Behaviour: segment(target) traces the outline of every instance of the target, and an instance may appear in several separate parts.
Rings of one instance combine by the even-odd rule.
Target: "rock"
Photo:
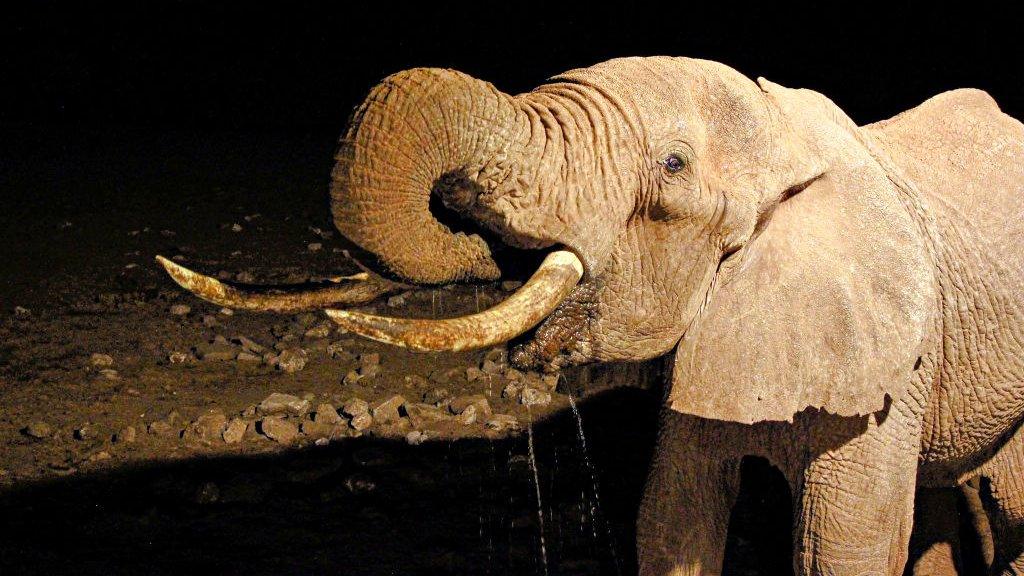
[[[253,274],[247,271],[242,271],[235,274],[235,280],[240,283],[247,284],[251,284],[255,282],[255,278]]]
[[[304,333],[304,337],[312,339],[319,339],[326,338],[330,335],[333,328],[332,324],[324,322],[307,329]]]
[[[30,309],[20,306],[14,306],[14,316],[21,318],[25,318],[31,316],[32,313]]]
[[[395,395],[379,401],[371,407],[371,411],[374,421],[382,423],[394,422],[400,419],[399,409],[407,401],[400,395]]]
[[[192,357],[190,354],[177,351],[169,353],[168,360],[171,364],[182,364],[191,361]]]
[[[169,310],[172,315],[181,316],[188,315],[191,311],[191,307],[186,304],[176,304],[171,306]]]
[[[53,434],[53,430],[47,422],[37,421],[31,423],[22,430],[24,434],[30,437],[38,439],[48,438]]]
[[[414,446],[422,444],[428,437],[427,434],[422,431],[418,430],[414,430],[406,434],[405,438],[407,443]]]
[[[237,335],[231,338],[231,341],[239,346],[245,351],[253,354],[260,355],[267,351],[266,347],[251,339],[243,335]]]
[[[223,412],[217,409],[213,409],[202,415],[186,427],[183,433],[183,439],[190,442],[209,443],[216,439],[221,439],[224,430],[227,424],[227,419]]]
[[[404,381],[408,388],[424,388],[429,386],[429,381],[422,376],[414,374],[410,374],[405,376]]]
[[[446,402],[451,398],[451,394],[447,388],[435,388],[423,394],[423,401],[429,404],[440,405]]]
[[[358,358],[361,367],[380,365],[380,353],[361,353]]]
[[[133,426],[128,426],[118,431],[111,440],[116,443],[135,443],[137,435],[136,430]]]
[[[349,423],[352,428],[358,431],[363,431],[370,427],[373,423],[373,417],[368,413],[363,413],[352,417]]]
[[[444,410],[431,404],[419,403],[406,403],[403,407],[403,412],[409,419],[413,427],[418,428],[428,427],[430,424],[445,421],[451,418]]]
[[[500,374],[503,368],[500,364],[489,359],[485,359],[481,366],[481,372],[491,375],[496,375]]]
[[[249,425],[243,420],[239,418],[233,418],[226,426],[222,433],[222,438],[225,443],[231,444],[240,443],[244,435]]]
[[[90,364],[95,367],[103,368],[112,366],[114,363],[114,359],[110,355],[99,353],[93,353],[90,357]]]
[[[310,403],[308,400],[289,394],[274,392],[262,400],[257,408],[260,413],[266,415],[271,415],[289,412],[300,415],[304,414],[308,411]]]
[[[380,370],[380,364],[366,364],[359,367],[358,371],[360,378],[372,378],[379,374]]]
[[[293,442],[298,435],[298,429],[294,424],[276,416],[267,416],[259,421],[259,431],[267,437],[281,444],[287,444]]]
[[[479,410],[476,405],[470,405],[466,407],[454,417],[454,420],[459,423],[466,426],[471,425],[477,422]]]
[[[546,405],[550,403],[552,399],[551,392],[543,391],[530,387],[524,387],[521,393],[520,399],[520,403],[525,406]]]
[[[222,307],[219,311],[220,314],[227,316],[232,316],[234,313],[232,309],[226,307]],[[229,278],[230,277],[230,273],[228,273]]]
[[[206,343],[195,346],[195,350],[197,357],[204,361],[227,361],[234,360],[238,354],[238,350],[232,345],[225,340],[216,339],[211,343]]]
[[[110,453],[106,451],[99,451],[89,456],[88,459],[89,462],[94,462],[106,460],[110,459],[111,457]]]
[[[319,423],[330,425],[341,423],[343,421],[334,406],[328,403],[320,403],[315,410],[314,420]]]
[[[344,404],[342,408],[342,413],[351,418],[360,415],[369,413],[369,405],[366,401],[359,398],[353,398]]]
[[[73,431],[73,435],[74,439],[82,441],[92,438],[95,434],[91,424],[87,424]]]
[[[280,353],[277,359],[277,368],[288,373],[294,373],[300,371],[305,367],[307,360],[307,355],[305,351],[300,348],[289,348]]]
[[[330,437],[335,425],[313,420],[307,420],[302,422],[300,429],[304,435],[314,438],[321,438]]]
[[[244,418],[252,419],[257,413],[258,409],[258,405],[249,405],[240,412],[240,415]]]
[[[345,361],[349,361],[355,358],[355,355],[349,352],[345,349],[349,344],[348,340],[338,340],[327,345],[326,354],[331,358]]]
[[[451,400],[449,404],[449,408],[453,414],[460,414],[471,406],[475,406],[478,414],[489,416],[492,412],[491,408],[487,399],[484,395],[478,394],[476,395],[461,396]]]
[[[541,378],[541,382],[545,389],[551,392],[555,391],[560,380],[560,374],[556,373],[550,374],[544,374]]]
[[[406,303],[405,297],[401,294],[389,297],[387,301],[387,306],[392,308],[404,306]]]
[[[453,378],[458,375],[461,371],[459,368],[450,368],[448,369],[437,369],[431,372],[428,377],[430,381],[444,385],[450,383]]]
[[[343,378],[343,383],[347,385],[352,385],[359,381],[361,377],[360,373],[356,370],[349,370]]]
[[[501,282],[501,286],[502,290],[509,292],[514,291],[521,287],[524,283],[520,281],[507,280]]]
[[[119,373],[115,370],[110,368],[104,368],[99,371],[99,373],[104,379],[111,380],[115,381],[120,379]]]
[[[506,414],[493,414],[485,423],[486,428],[499,432],[506,432],[520,429],[518,421],[514,416]]]
[[[511,382],[505,386],[502,391],[502,397],[510,399],[518,397],[523,387],[522,385],[517,382]]]
[[[230,228],[233,232],[240,232],[244,229],[243,228],[240,224],[236,223],[233,223]]]
[[[264,360],[261,356],[248,352],[242,351],[244,352],[239,352],[236,358],[239,362],[250,363],[260,363]]]
[[[484,376],[484,372],[475,366],[472,366],[466,369],[466,376],[467,380],[471,382],[479,379]]]
[[[312,243],[308,243],[307,248],[310,252],[317,252],[322,249],[322,243],[316,242]]]
[[[170,437],[175,435],[175,429],[172,423],[166,420],[158,420],[149,424],[148,429],[148,433],[163,437]]]
[[[208,314],[202,316],[202,321],[201,319],[203,325],[210,328],[215,327],[219,325],[217,318],[213,315]]]

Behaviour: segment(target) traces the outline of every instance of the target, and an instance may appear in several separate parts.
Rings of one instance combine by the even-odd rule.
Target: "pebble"
[[[20,306],[14,306],[14,316],[24,318],[30,316],[32,313],[30,309]]]
[[[429,385],[429,381],[422,376],[414,374],[410,374],[405,376],[404,381],[408,388],[424,388]]]
[[[480,369],[474,366],[472,366],[466,369],[466,376],[467,380],[471,382],[479,379],[484,376],[484,372]]]
[[[163,437],[169,437],[174,433],[172,425],[168,422],[163,420],[158,420],[149,424],[148,429],[148,433]]]
[[[348,340],[338,340],[328,344],[326,348],[326,354],[331,358],[336,359],[340,359],[344,361],[352,360],[355,356],[344,349],[348,344]]]
[[[287,373],[294,373],[300,371],[305,367],[307,360],[307,355],[304,349],[298,348],[289,348],[280,353],[277,359],[277,368]]]
[[[226,307],[222,307],[219,311],[220,314],[227,316],[232,316],[235,312],[231,309]],[[227,274],[230,276],[230,273]]]
[[[190,354],[178,351],[175,351],[170,353],[168,357],[168,361],[172,364],[182,364],[188,362],[191,358]]]
[[[223,412],[217,409],[213,409],[202,415],[186,427],[182,435],[183,439],[190,442],[209,443],[216,439],[221,439],[224,430],[227,424],[227,419]]]
[[[28,436],[33,438],[40,439],[46,438],[52,436],[53,430],[47,422],[38,421],[31,423],[23,429],[23,433]]]
[[[294,424],[276,416],[268,416],[260,420],[260,432],[269,438],[279,443],[284,444],[290,443],[295,440],[298,434],[298,429]]]
[[[343,378],[343,383],[347,385],[351,385],[356,383],[361,377],[360,373],[356,370],[349,370]]]
[[[449,368],[447,369],[437,369],[431,372],[428,378],[433,382],[444,385],[449,383],[461,370],[458,368]]]
[[[114,364],[114,360],[111,356],[107,354],[97,353],[93,353],[90,357],[90,365],[97,367],[109,367]]]
[[[490,415],[492,411],[487,398],[480,394],[475,395],[461,396],[451,400],[449,404],[449,408],[453,414],[460,414],[470,407],[475,407],[478,414],[485,415]]]
[[[112,440],[117,443],[135,443],[137,435],[136,430],[133,426],[128,426],[118,431],[114,436]]]
[[[202,316],[202,321],[201,319],[203,325],[210,328],[215,327],[219,325],[217,318],[213,315],[208,314]]]
[[[254,363],[260,363],[264,360],[261,356],[248,352],[242,351],[244,352],[239,352],[236,358],[239,362]]]
[[[231,226],[231,230],[234,232],[240,232],[244,229],[243,228],[240,224],[234,222]]]
[[[89,462],[94,462],[106,460],[110,459],[111,457],[110,453],[106,451],[99,451],[89,456],[88,459]]]
[[[238,354],[238,350],[228,342],[215,340],[213,343],[204,343],[196,346],[195,351],[198,357],[204,361],[227,361],[234,360]]]
[[[250,272],[246,271],[242,271],[235,274],[235,278],[237,282],[249,284],[255,282],[255,278]]]
[[[169,310],[172,315],[183,316],[189,314],[191,311],[191,306],[184,304],[176,304],[171,306]]]
[[[345,403],[342,407],[342,413],[349,417],[354,417],[363,414],[367,414],[369,411],[369,405],[365,400],[358,398],[353,398]]]
[[[307,249],[311,252],[317,252],[322,249],[322,243],[314,242],[315,243],[310,243],[307,245]]]
[[[399,408],[406,403],[405,398],[400,395],[395,395],[379,401],[371,407],[371,411],[374,421],[385,423],[396,421],[400,419]]]
[[[345,487],[353,494],[365,494],[374,491],[376,488],[376,484],[367,474],[357,473],[348,477],[344,482]]]
[[[394,296],[389,297],[387,301],[387,306],[392,308],[404,306],[406,304],[406,300],[403,295],[399,294]]]
[[[115,381],[121,379],[117,371],[113,369],[109,368],[104,368],[99,371],[100,375],[107,380],[111,380]]]
[[[451,398],[451,394],[447,388],[435,388],[423,394],[423,401],[428,404],[439,405],[445,403]]]
[[[245,351],[255,354],[262,354],[267,351],[266,347],[243,335],[237,335],[232,337],[231,341],[240,346]]]
[[[260,413],[266,415],[270,415],[288,412],[301,415],[307,412],[310,404],[309,400],[294,395],[276,392],[274,392],[262,400],[257,408]]]
[[[222,438],[225,443],[231,444],[240,443],[248,427],[248,423],[240,418],[233,418],[227,425],[222,433]]]
[[[94,436],[94,432],[91,426],[87,424],[73,431],[73,437],[77,440],[86,440],[91,438]]]
[[[349,423],[352,428],[358,431],[363,431],[370,427],[373,423],[373,418],[370,413],[357,414],[351,418]]]
[[[334,406],[328,403],[321,403],[316,407],[315,412],[314,419],[316,422],[330,425],[341,423],[343,420],[338,413]]]
[[[509,281],[502,281],[501,286],[502,290],[510,292],[516,290],[522,286],[524,282],[518,281],[507,280]]]
[[[482,372],[487,374],[494,375],[500,374],[502,370],[502,366],[498,363],[489,359],[485,359],[482,364],[481,367]]]
[[[359,367],[358,371],[360,378],[372,378],[380,373],[380,364],[366,364]]]
[[[330,336],[333,326],[327,323],[322,323],[307,329],[304,333],[304,337],[312,339],[321,339]]]
[[[493,414],[485,423],[485,425],[488,429],[500,432],[504,432],[518,430],[519,426],[518,420],[514,416],[506,414]]]
[[[415,446],[423,443],[428,438],[427,434],[422,431],[418,430],[414,430],[406,434],[405,439],[407,444]]]
[[[367,366],[380,365],[380,353],[363,353],[358,356],[360,366]]]
[[[403,407],[403,411],[415,428],[422,428],[427,426],[432,423],[442,422],[450,419],[450,416],[442,409],[431,404],[421,403],[406,403]]]
[[[530,387],[524,387],[521,393],[520,402],[524,406],[545,405],[550,404],[552,397],[550,392],[538,390]]]
[[[511,382],[505,386],[502,391],[502,397],[505,398],[509,398],[509,399],[518,397],[523,387],[523,386],[516,382]]]

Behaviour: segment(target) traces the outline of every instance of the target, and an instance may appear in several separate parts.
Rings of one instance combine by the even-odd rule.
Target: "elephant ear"
[[[886,398],[905,388],[921,352],[935,305],[935,279],[922,235],[898,197],[900,193],[870,155],[852,152],[857,141],[840,137],[848,130],[813,109],[817,102],[804,103],[805,95],[776,86],[785,118],[793,119],[794,110],[803,116],[796,124],[819,123],[801,128],[817,131],[806,149],[820,151],[831,149],[826,137],[840,148],[827,158],[825,171],[763,217],[753,238],[734,257],[724,262],[707,304],[685,334],[676,351],[669,402],[672,409],[696,416],[737,422],[788,421],[809,407],[841,415],[865,415],[885,408]]]

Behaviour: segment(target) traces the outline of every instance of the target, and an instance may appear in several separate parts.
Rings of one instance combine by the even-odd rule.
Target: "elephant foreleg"
[[[987,503],[995,545],[995,559],[993,565],[993,573],[1007,576],[1011,575],[1020,576],[1024,575],[1024,428],[1020,428],[1014,436],[981,471],[982,475],[990,480],[991,500]]]
[[[730,512],[739,487],[739,458],[723,457],[720,450],[721,438],[708,438],[705,423],[676,415],[668,415],[663,431],[646,487],[637,526],[638,556],[641,576],[719,575],[721,571]]]
[[[811,451],[797,484],[795,534],[795,561],[797,575],[901,576],[906,563],[913,518],[913,508],[919,447],[920,420],[908,410],[904,414],[894,406],[885,413],[871,415],[867,420],[823,418],[809,430]]]

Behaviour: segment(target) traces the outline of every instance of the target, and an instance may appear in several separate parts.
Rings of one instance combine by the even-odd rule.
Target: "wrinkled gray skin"
[[[675,366],[658,445],[637,527],[642,575],[719,573],[729,511],[737,491],[739,462],[744,455],[764,456],[781,469],[792,487],[795,505],[794,563],[799,574],[900,574],[906,562],[916,487],[955,486],[980,475],[991,481],[996,574],[1024,572],[1024,433],[1019,431],[1024,411],[1024,221],[1024,128],[979,90],[946,92],[893,119],[860,128],[821,94],[748,79],[717,63],[681,58],[617,59],[560,76],[526,95],[507,96],[488,84],[449,70],[417,69],[392,75],[370,93],[341,144],[332,190],[335,223],[346,236],[378,258],[378,267],[406,281],[427,284],[494,279],[501,274],[480,236],[453,233],[434,219],[427,207],[432,186],[447,205],[516,248],[568,247],[584,262],[586,276],[570,297],[512,355],[518,365],[551,369],[584,363],[667,357]],[[939,545],[929,555],[930,569],[951,570],[952,551]]]

